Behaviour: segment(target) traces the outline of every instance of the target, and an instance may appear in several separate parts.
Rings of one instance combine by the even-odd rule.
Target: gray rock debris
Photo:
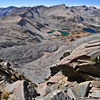
[[[22,80],[23,81],[18,80],[20,81],[17,81],[13,83],[6,86],[3,90],[2,94],[0,95],[2,95],[1,98],[5,98],[3,97],[4,95],[4,93],[8,93],[9,94],[8,99],[9,100],[13,99],[16,100],[32,100],[33,97],[34,99],[37,95],[37,93],[35,89],[34,90],[34,86],[33,88],[32,85],[26,81]]]

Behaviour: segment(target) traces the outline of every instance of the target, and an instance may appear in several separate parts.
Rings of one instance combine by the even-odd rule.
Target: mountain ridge
[[[91,6],[85,6],[85,5],[82,5],[82,6],[66,6],[65,4],[54,5],[54,6],[45,6],[45,5],[39,5],[40,6],[26,7],[27,6],[17,7],[17,6],[8,6],[8,7],[2,7],[0,8],[1,11],[0,11],[1,13],[0,13],[0,17],[6,16],[7,14],[9,14],[12,10],[14,10],[15,8],[19,8],[20,9],[20,8],[23,8],[26,9],[26,8],[33,8],[33,7],[46,7],[46,8],[52,8],[52,7],[54,8],[54,7],[57,7],[58,6],[58,7],[65,7],[68,8],[69,7],[73,8],[73,7],[83,7],[84,8],[84,7],[94,8],[94,9],[99,9],[99,8],[97,8],[96,7],[91,5]],[[6,11],[6,10],[8,10]],[[5,10],[5,11],[4,10]],[[3,11],[4,11],[4,12]]]

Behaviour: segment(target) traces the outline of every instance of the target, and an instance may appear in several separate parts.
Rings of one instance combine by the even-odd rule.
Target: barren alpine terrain
[[[62,5],[57,5],[48,7],[41,5],[42,6],[26,7],[14,7],[12,6],[5,9],[0,8],[0,62],[0,96],[1,100],[99,100],[100,96],[100,57],[99,59],[100,51],[100,10],[95,7],[91,6],[87,7],[88,6],[75,6],[69,7],[64,4],[60,4]]]

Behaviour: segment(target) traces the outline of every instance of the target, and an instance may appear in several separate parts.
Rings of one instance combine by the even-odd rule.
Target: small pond
[[[61,36],[66,36],[70,34],[67,32],[62,31],[58,30],[58,32],[59,32],[63,35]]]
[[[69,28],[62,28],[64,29],[60,29],[63,30],[73,30]]]
[[[51,33],[55,32],[55,30],[53,30],[46,32],[49,34],[53,34]]]
[[[89,28],[84,28],[83,30],[90,33],[97,33],[97,31],[93,29]]]

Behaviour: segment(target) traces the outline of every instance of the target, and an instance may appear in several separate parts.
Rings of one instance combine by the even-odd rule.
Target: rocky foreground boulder
[[[36,98],[34,97],[38,96],[38,94],[35,88],[37,86],[34,84],[29,80],[22,75],[18,75],[20,74],[14,70],[16,69],[13,69],[13,67],[11,63],[3,61],[4,60],[0,59],[0,98],[1,98],[0,100],[32,100],[32,98]]]
[[[3,61],[4,60],[0,59],[0,96],[1,100],[99,100],[100,98],[100,40],[93,40],[86,43],[84,43],[77,47],[71,51],[70,50],[64,53],[64,55],[63,55],[58,63],[51,66],[50,71],[51,69],[51,74],[44,82],[35,84],[28,79],[28,78],[23,75],[20,75],[13,67],[12,63]]]

